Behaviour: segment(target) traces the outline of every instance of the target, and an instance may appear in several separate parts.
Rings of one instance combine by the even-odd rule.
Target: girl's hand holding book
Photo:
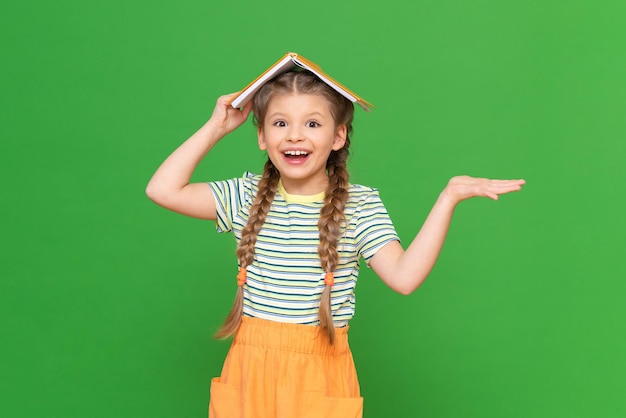
[[[237,93],[233,93],[219,97],[212,114],[207,124],[212,126],[212,127],[219,136],[222,137],[233,131],[244,123],[247,119],[252,108],[252,101],[248,102],[242,109],[233,108],[228,102],[229,99]]]

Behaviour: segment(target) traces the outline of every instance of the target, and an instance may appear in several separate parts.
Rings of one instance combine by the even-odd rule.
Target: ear
[[[347,134],[347,129],[346,125],[341,124],[343,125],[339,125],[336,129],[335,137],[332,149],[336,151],[340,150],[345,145]]]
[[[265,142],[263,129],[261,125],[260,124],[257,128],[257,132],[259,149],[262,150],[266,150],[267,148],[267,146]]]

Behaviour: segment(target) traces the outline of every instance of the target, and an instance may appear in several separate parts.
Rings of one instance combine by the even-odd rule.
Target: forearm
[[[421,285],[433,268],[444,244],[456,205],[461,201],[474,197],[486,197],[497,201],[499,195],[517,191],[525,184],[525,180],[494,180],[464,176],[458,176],[452,178],[436,202],[419,232],[405,252],[396,240],[382,248],[371,260],[370,265],[387,285],[402,294],[410,294]]]
[[[214,146],[223,136],[218,129],[214,128],[210,121],[209,121],[171,154],[167,158],[159,167],[154,174],[148,184],[146,192],[151,199],[157,201],[165,196],[169,196],[180,191],[189,184],[192,175],[199,163]]]
[[[398,257],[393,270],[392,276],[398,287],[397,291],[404,294],[409,294],[419,287],[431,272],[439,256],[447,235],[456,204],[444,191],[440,195],[420,230],[407,249]]]
[[[233,94],[219,97],[209,121],[170,155],[161,165],[150,180],[146,190],[148,197],[158,204],[173,211],[190,216],[205,219],[216,219],[215,198],[209,190],[207,183],[198,183],[190,184],[191,176],[200,162],[219,140],[245,122],[252,108],[251,102],[245,105],[243,109],[235,109],[230,106],[229,101]]]

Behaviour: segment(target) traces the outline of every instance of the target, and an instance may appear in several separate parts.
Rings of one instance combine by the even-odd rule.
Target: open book
[[[320,66],[296,53],[289,52],[265,71],[241,91],[230,99],[230,104],[235,108],[242,108],[264,84],[275,77],[297,66],[310,71],[342,95],[351,101],[360,105],[364,110],[369,111],[374,106],[348,89],[325,73],[322,70]]]

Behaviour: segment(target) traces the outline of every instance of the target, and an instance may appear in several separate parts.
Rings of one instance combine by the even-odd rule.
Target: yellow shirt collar
[[[290,194],[286,192],[281,181],[279,179],[278,187],[278,191],[288,203],[307,203],[318,202],[323,201],[325,196],[325,191],[314,195],[300,195]]]

